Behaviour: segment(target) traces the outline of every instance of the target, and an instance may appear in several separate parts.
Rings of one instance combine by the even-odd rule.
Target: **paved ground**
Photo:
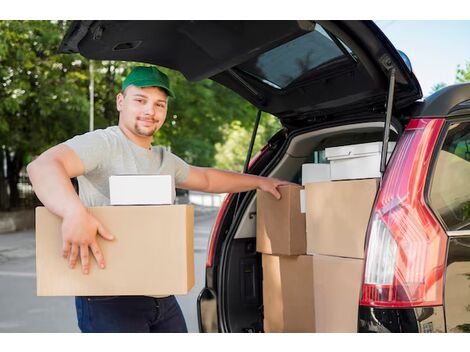
[[[36,297],[35,268],[35,251],[34,230],[4,234],[0,234],[0,332],[79,332],[76,322],[73,297]],[[196,284],[189,294],[177,297],[186,319],[190,332],[198,332],[196,309],[196,299],[204,284],[204,275],[208,237],[215,221],[218,209],[202,207],[196,207],[195,218],[195,266]]]

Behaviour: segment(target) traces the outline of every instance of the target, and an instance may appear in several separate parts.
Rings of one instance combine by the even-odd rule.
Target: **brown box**
[[[306,220],[307,254],[317,254],[358,258],[364,258],[364,244],[367,227],[379,183],[379,179],[354,180],[312,183],[306,185]]]
[[[279,256],[262,254],[263,278],[264,332],[315,332],[314,296],[313,291],[313,256]]]
[[[361,259],[347,258],[319,255],[312,256],[314,263],[314,288],[316,332],[333,332],[350,333],[357,332],[358,313],[364,261]]]
[[[194,210],[192,206],[184,205],[159,206],[115,206],[90,208],[89,210],[116,238],[112,241],[106,241],[97,235],[98,242],[104,255],[107,265],[106,270],[99,269],[93,257],[91,261],[90,274],[82,275],[80,263],[73,270],[68,268],[67,262],[61,255],[62,244],[61,229],[61,219],[43,207],[36,208],[36,248],[37,294],[43,296],[148,295],[186,294],[194,285],[194,261],[193,242]]]
[[[357,259],[318,255],[310,256],[277,256],[262,254],[263,274],[264,331],[269,332],[357,332],[357,318],[360,290],[363,268],[363,260]]]
[[[256,242],[257,244],[256,251],[267,254],[290,255],[298,255],[306,253],[306,238],[305,215],[300,212],[300,190],[304,188],[301,186],[286,185],[278,188],[281,194],[281,200],[277,200],[271,193],[257,190],[257,235]]]

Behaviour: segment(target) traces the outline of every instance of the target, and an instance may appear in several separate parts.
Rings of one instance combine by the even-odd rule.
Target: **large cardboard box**
[[[358,312],[363,271],[364,260],[360,259],[318,255],[312,256],[314,263],[314,289],[315,311],[316,332],[327,332],[350,333],[357,332]]]
[[[320,255],[308,256],[278,256],[262,254],[263,274],[264,331],[269,332],[357,332],[357,320],[359,299],[364,260]]]
[[[307,254],[318,254],[358,258],[364,258],[364,244],[367,227],[379,183],[379,179],[366,179],[362,180],[338,181],[306,184],[306,220]]]
[[[285,185],[278,188],[281,194],[281,200],[277,200],[271,193],[257,190],[257,235],[256,239],[257,245],[256,250],[260,253],[286,255],[298,255],[306,253],[306,239],[305,214],[300,213],[300,194],[301,186]]]
[[[194,211],[193,206],[183,205],[172,205],[168,206],[115,206],[90,208],[89,210],[116,238],[112,241],[107,241],[98,236],[98,241],[108,266],[103,270],[98,267],[93,257],[91,261],[90,273],[86,275],[82,274],[80,263],[73,270],[68,267],[67,262],[61,255],[62,244],[61,229],[61,219],[43,207],[36,208],[36,248],[37,294],[41,296],[155,295],[186,294],[194,285],[194,268],[193,235]]]
[[[262,254],[263,284],[264,326],[264,332],[315,332],[315,320],[313,286],[313,256],[279,256]]]

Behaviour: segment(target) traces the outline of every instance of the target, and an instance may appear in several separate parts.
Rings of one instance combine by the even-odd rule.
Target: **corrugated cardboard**
[[[363,260],[357,259],[318,255],[310,256],[278,256],[262,254],[263,274],[264,332],[357,332],[357,319],[360,290],[363,267]]]
[[[174,203],[174,190],[173,181],[171,175],[114,175],[109,177],[110,197],[110,205],[170,205]]]
[[[315,322],[313,288],[313,257],[309,256],[279,256],[262,254],[263,278],[264,329],[265,332],[315,332]]]
[[[362,180],[338,181],[306,184],[306,222],[307,244],[307,254],[318,254],[358,258],[364,258],[364,244],[367,227],[379,181],[378,179],[366,179]]]
[[[312,256],[314,264],[314,286],[315,314],[316,332],[336,332],[347,333],[357,332],[358,310],[364,261],[360,259],[347,258],[318,255]]]
[[[173,205],[169,206],[142,206],[98,207],[88,209],[117,239],[111,241],[107,241],[98,236],[98,242],[104,255],[107,265],[106,270],[99,269],[93,257],[91,261],[90,274],[82,275],[80,263],[73,270],[68,267],[67,262],[61,255],[62,244],[61,227],[61,219],[43,207],[36,208],[36,248],[37,294],[41,296],[62,296],[137,295],[155,295],[186,294],[194,285],[194,268],[193,235],[194,211],[193,206],[183,205]]]
[[[306,241],[305,214],[300,213],[300,194],[301,186],[285,185],[278,188],[281,194],[281,200],[277,200],[274,196],[267,192],[257,190],[257,251],[262,253],[271,254],[297,255],[306,253]]]

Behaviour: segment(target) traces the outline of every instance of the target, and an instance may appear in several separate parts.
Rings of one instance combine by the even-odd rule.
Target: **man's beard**
[[[137,134],[149,137],[153,136],[157,128],[157,126],[150,130],[146,129],[141,129],[137,122],[134,127],[134,128]]]

